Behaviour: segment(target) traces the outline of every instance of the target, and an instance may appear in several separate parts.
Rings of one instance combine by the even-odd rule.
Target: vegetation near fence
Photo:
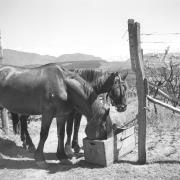
[[[156,66],[152,63],[147,60],[143,61],[144,57],[143,56],[143,50],[141,49],[140,30],[140,24],[132,20],[128,20],[129,42],[131,61],[132,70],[136,73],[136,85],[138,100],[138,112],[137,116],[138,122],[138,157],[140,165],[146,163],[146,125],[147,117],[146,110],[148,110],[147,103],[147,99],[154,104],[154,108],[157,115],[157,109],[155,104],[157,104],[168,109],[172,110],[172,111],[180,114],[180,109],[176,108],[180,103],[180,68],[179,70],[180,63],[176,61],[174,62],[172,57],[167,63],[166,58],[168,54],[169,48],[168,46],[164,54],[160,60],[159,58],[158,66]],[[171,104],[166,103],[170,102]]]

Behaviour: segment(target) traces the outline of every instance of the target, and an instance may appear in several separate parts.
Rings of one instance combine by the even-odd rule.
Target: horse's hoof
[[[36,163],[39,168],[44,169],[48,168],[48,166],[46,162],[44,161],[37,161]]]
[[[61,164],[66,165],[73,165],[73,162],[69,159],[61,159],[60,162],[61,160]]]
[[[65,152],[68,157],[71,158],[73,157],[74,153],[72,150],[71,146],[69,145],[65,145]]]
[[[74,145],[74,152],[76,153],[80,153],[78,152],[82,149],[78,146],[80,145],[76,145],[75,147]]]

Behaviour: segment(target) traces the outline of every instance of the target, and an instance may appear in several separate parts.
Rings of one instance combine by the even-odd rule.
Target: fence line
[[[127,28],[121,37],[123,39],[128,32],[128,30]]]
[[[147,99],[155,104],[158,104],[173,111],[177,113],[180,113],[180,109],[173,107],[173,106],[158,100],[148,95],[148,83],[146,78],[145,77],[143,59],[143,51],[141,48],[141,43],[143,43],[140,39],[140,38],[142,34],[140,34],[140,24],[132,19],[129,19],[128,22],[129,40],[130,54],[132,69],[136,74],[136,86],[138,98],[138,113],[137,117],[138,121],[138,160],[140,164],[142,164],[146,163],[146,122],[147,118],[146,111],[146,107]],[[168,95],[159,89],[159,87],[155,87],[158,88],[159,93],[169,99],[179,102],[180,100]],[[148,42],[151,43],[166,43],[162,41]],[[150,85],[154,87],[153,83]],[[171,42],[165,42],[169,44]]]
[[[141,41],[141,43],[142,43],[146,44],[144,43],[149,44],[147,43],[152,44],[171,44],[169,43],[174,44],[172,43],[176,44],[174,43],[180,43],[180,42],[172,42],[174,41],[170,42],[160,41],[155,41],[149,42],[151,41],[147,42],[149,41]]]
[[[180,103],[180,99],[177,98],[171,95],[166,94],[163,90],[161,90],[159,86],[154,84],[155,83],[148,82],[148,85],[154,88],[157,88],[157,93],[158,93],[169,100],[174,101],[172,102]]]
[[[171,35],[180,35],[180,33],[179,32],[171,33],[159,33],[153,32],[155,33],[141,33],[142,36],[158,36]]]
[[[152,96],[147,95],[147,99],[151,102],[154,102],[152,103],[160,105],[168,109],[180,114],[180,109],[177,108],[173,106],[168,104],[156,99],[151,97]]]
[[[137,117],[138,121],[138,161],[141,165],[142,164],[146,163],[146,115],[147,117],[145,106],[146,108],[146,94],[148,90],[147,89],[147,79],[145,79],[144,67],[143,62],[143,53],[141,48],[140,33],[140,24],[136,22],[135,23],[133,19],[129,19],[128,21],[129,41],[130,53],[132,69],[136,74],[136,84],[138,99],[138,113]]]

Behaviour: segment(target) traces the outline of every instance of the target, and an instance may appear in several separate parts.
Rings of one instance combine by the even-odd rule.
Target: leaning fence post
[[[1,118],[2,124],[2,128],[7,135],[8,133],[8,127],[9,129],[8,122],[8,114],[6,109],[2,109],[4,110],[0,110],[1,112]],[[1,44],[1,31],[0,33],[0,65],[3,64],[3,50]]]
[[[134,28],[134,20],[133,19],[129,19],[128,21],[128,25],[129,37],[129,47],[130,53],[131,63],[131,67],[134,72],[136,71],[135,62],[135,50],[134,47],[135,45],[134,42],[135,44],[134,39],[134,32],[133,34]]]
[[[1,116],[2,124],[2,128],[6,135],[7,133],[8,135],[9,129],[8,118],[8,114],[7,109],[3,108],[1,111]]]
[[[146,163],[146,93],[145,86],[144,86],[146,83],[144,69],[143,58],[140,41],[140,24],[131,19],[128,21],[129,41],[130,53],[132,69],[136,74],[136,84],[138,99],[138,113],[137,117],[138,121],[138,160],[139,164],[143,164]]]

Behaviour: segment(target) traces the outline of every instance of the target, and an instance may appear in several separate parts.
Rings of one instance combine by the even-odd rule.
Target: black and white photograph
[[[180,180],[180,19],[180,0],[175,0],[0,0],[0,180],[111,180]]]

